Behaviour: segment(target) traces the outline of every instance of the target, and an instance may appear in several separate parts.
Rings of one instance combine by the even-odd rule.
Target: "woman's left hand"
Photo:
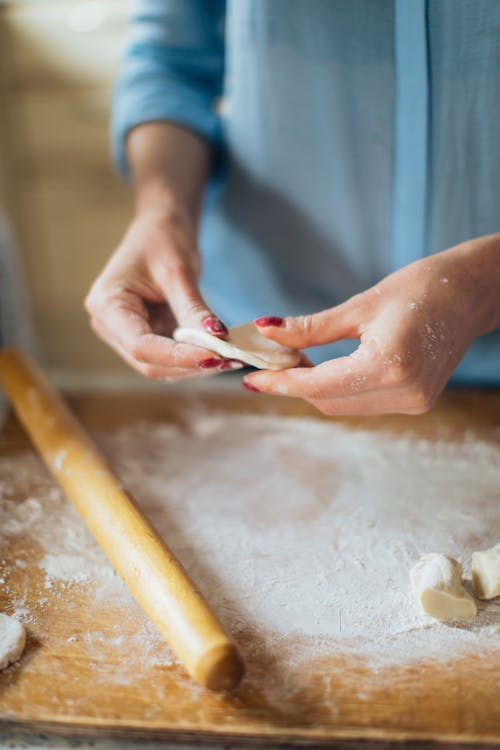
[[[271,394],[303,398],[327,415],[362,415],[388,413],[420,414],[429,410],[474,339],[500,325],[500,233],[472,240],[416,262],[388,276],[375,286],[338,306],[315,314],[292,318],[260,318],[256,323],[261,334],[282,344],[300,349],[326,344],[345,338],[360,338],[359,347],[349,356],[331,360],[314,367],[300,367],[279,372],[261,371],[246,376],[244,382],[249,389]]]

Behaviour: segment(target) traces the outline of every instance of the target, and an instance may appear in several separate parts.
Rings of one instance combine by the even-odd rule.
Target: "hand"
[[[202,348],[177,343],[169,338],[177,325],[204,329],[220,337],[227,336],[227,328],[206,304],[198,290],[199,258],[192,221],[182,210],[162,207],[144,209],[131,224],[121,243],[92,287],[85,302],[93,330],[110,345],[135,369],[150,378],[175,379],[239,367],[241,364],[229,362]]]
[[[296,318],[262,318],[255,322],[262,334],[284,345],[300,348],[326,344],[344,338],[359,338],[360,344],[353,354],[326,362],[312,368],[301,367],[279,372],[264,371],[247,376],[243,382],[249,389],[271,394],[304,398],[326,415],[364,415],[386,413],[421,414],[430,409],[474,338],[500,325],[498,298],[500,279],[500,234],[471,241],[417,262],[394,273],[372,288],[329,310]]]

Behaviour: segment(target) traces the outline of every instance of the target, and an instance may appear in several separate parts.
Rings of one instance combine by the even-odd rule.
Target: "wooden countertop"
[[[328,744],[370,740],[375,744],[404,741],[453,742],[500,745],[500,656],[487,660],[469,655],[452,662],[419,663],[373,671],[362,663],[339,656],[329,658],[317,676],[292,704],[285,702],[280,710],[266,701],[265,694],[244,683],[233,695],[215,695],[201,689],[194,691],[178,665],[138,673],[130,683],[102,685],[94,682],[88,654],[76,644],[63,648],[68,616],[79,619],[71,625],[83,632],[96,624],[105,629],[112,613],[89,593],[68,590],[30,623],[27,651],[21,663],[0,674],[0,730],[54,732],[73,735],[138,737],[211,742],[269,744]],[[318,416],[308,405],[286,399],[272,399],[256,395],[188,394],[166,390],[164,394],[95,394],[70,397],[72,406],[90,432],[122,427],[137,419],[164,422],[176,420],[179,406],[201,404],[230,412],[277,413],[299,416]],[[460,441],[466,432],[500,445],[500,391],[449,391],[440,400],[431,413],[422,417],[392,417],[342,420],[362,429],[411,433],[431,440],[437,435]],[[26,438],[13,416],[8,419],[0,439],[0,456],[14,456],[29,448]],[[10,578],[8,592],[0,589],[0,610],[10,612],[21,585],[26,587],[25,570]],[[37,557],[33,540],[18,538],[2,550],[4,559]],[[30,572],[28,595],[36,612],[42,576],[35,564]],[[148,705],[159,700],[161,695],[161,711],[148,718]],[[361,699],[353,686],[365,683],[367,699]],[[112,660],[98,668],[112,670],[120,666]],[[23,493],[29,492],[29,482],[25,479]],[[81,597],[76,610],[74,597]]]

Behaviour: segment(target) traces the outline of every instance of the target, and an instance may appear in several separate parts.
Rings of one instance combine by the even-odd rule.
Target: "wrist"
[[[205,187],[209,175],[211,155],[210,147],[202,139],[186,129],[173,123],[163,122],[147,122],[131,130],[127,142],[127,150],[136,196],[136,212],[170,209],[177,213],[189,216],[192,224],[196,227],[201,209]]]
[[[182,196],[163,179],[157,177],[142,181],[136,185],[135,194],[135,217],[141,217],[147,214],[155,214],[164,218],[169,218],[189,224],[195,229],[197,222],[197,213]]]
[[[500,233],[478,238],[464,243],[456,248],[462,259],[462,288],[465,300],[469,300],[468,309],[469,313],[474,320],[478,336],[486,334],[500,326]]]

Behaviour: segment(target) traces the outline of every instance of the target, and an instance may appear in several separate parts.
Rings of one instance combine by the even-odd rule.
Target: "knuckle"
[[[190,361],[186,355],[184,348],[182,348],[186,345],[175,343],[169,351],[169,365],[180,368],[188,366]],[[202,352],[205,351],[200,348],[199,351],[200,352],[199,357],[200,359],[204,356]],[[209,356],[207,352],[207,357]]]
[[[94,287],[92,287],[85,297],[84,300],[84,307],[88,314],[91,315],[95,314],[98,306],[97,301],[98,298]]]
[[[312,331],[314,326],[314,320],[312,315],[304,315],[298,317],[297,322],[299,331],[305,335],[309,335]]]
[[[89,315],[91,315],[94,311],[94,309],[93,300],[89,293],[84,299],[84,308]]]
[[[414,382],[417,373],[414,361],[411,357],[404,357],[396,354],[384,362],[385,368],[385,375],[384,380],[386,385],[392,385],[396,386],[409,384]]]
[[[154,380],[158,380],[164,378],[164,370],[153,365],[144,365],[141,369],[142,373],[148,378]]]
[[[390,386],[398,386],[403,385],[412,379],[409,372],[407,369],[390,362],[385,366],[384,375],[384,384]]]
[[[199,316],[203,315],[206,316],[211,314],[204,303],[200,300],[196,298],[188,298],[186,303],[186,307],[188,314],[195,316]]]
[[[110,304],[115,298],[115,289],[102,281],[101,279],[97,279],[93,284],[84,299],[84,306],[87,312],[91,315],[99,315],[106,311]],[[117,287],[116,292],[116,299],[120,299],[121,287]]]
[[[146,358],[144,353],[144,349],[141,340],[133,342],[129,349],[130,355],[138,362],[142,363],[146,362]]]

